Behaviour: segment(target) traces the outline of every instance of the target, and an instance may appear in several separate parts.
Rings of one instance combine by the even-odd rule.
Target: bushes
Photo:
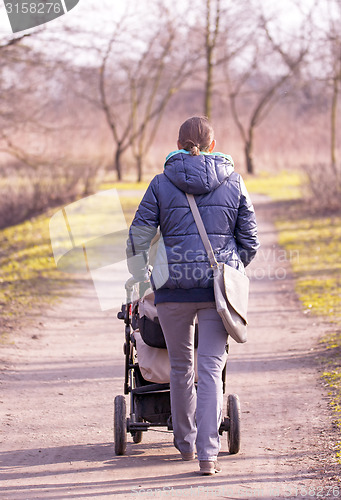
[[[0,228],[16,224],[34,215],[41,213],[50,207],[68,202],[80,196],[85,196],[94,192],[101,177],[102,170],[99,164],[95,162],[91,165],[81,161],[63,164],[53,163],[32,169],[17,162],[0,169]]]
[[[329,163],[317,163],[313,165],[306,165],[303,167],[307,177],[307,182],[305,186],[305,195],[309,205],[315,212],[324,213],[328,213],[339,212],[341,209],[341,164],[338,166],[334,166]]]

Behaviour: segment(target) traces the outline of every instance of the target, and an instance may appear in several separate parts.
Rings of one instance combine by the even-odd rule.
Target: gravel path
[[[333,458],[332,441],[334,432],[326,394],[319,379],[318,338],[329,329],[328,324],[305,314],[295,296],[290,271],[290,257],[276,246],[276,234],[270,220],[271,205],[261,197],[254,197],[262,245],[258,256],[249,268],[251,283],[249,342],[240,346],[231,341],[227,378],[228,393],[237,393],[241,399],[242,417],[242,446],[239,454],[229,456],[225,433],[220,458],[224,471],[214,477],[199,477],[196,462],[183,462],[172,444],[172,435],[165,429],[151,430],[144,434],[142,443],[134,444],[128,435],[127,455],[120,457],[114,455],[112,426],[113,396],[123,393],[123,350],[124,328],[114,311],[102,312],[89,276],[75,288],[73,297],[41,313],[33,327],[23,328],[13,335],[13,342],[1,346],[0,355],[2,361],[0,409],[1,415],[1,469],[0,500],[22,499],[62,500],[66,499],[201,498],[238,498],[243,500],[285,498],[341,498],[341,486],[337,479],[337,466]],[[117,305],[119,309],[124,277],[119,269],[117,273],[118,287]]]

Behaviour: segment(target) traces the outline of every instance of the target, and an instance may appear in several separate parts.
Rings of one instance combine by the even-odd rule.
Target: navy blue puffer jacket
[[[192,157],[187,151],[181,150],[172,153],[167,157],[163,173],[156,176],[151,182],[139,206],[129,232],[127,246],[128,268],[135,278],[141,280],[145,278],[150,256],[150,245],[159,227],[161,233],[152,274],[156,302],[193,302],[214,301],[212,269],[192,215],[185,193],[193,194],[197,204],[217,260],[228,264],[244,272],[244,266],[248,265],[254,257],[259,246],[254,210],[241,176],[235,172],[232,158],[221,153],[202,154]]]

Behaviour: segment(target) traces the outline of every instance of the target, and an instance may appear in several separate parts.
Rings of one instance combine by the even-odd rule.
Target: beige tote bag
[[[213,272],[214,282],[214,292],[217,311],[222,319],[225,328],[228,334],[238,343],[245,343],[247,340],[247,314],[249,290],[249,280],[247,276],[236,269],[223,263],[218,263],[216,259],[210,242],[196,203],[194,196],[186,193],[187,198],[201,238],[208,255]]]

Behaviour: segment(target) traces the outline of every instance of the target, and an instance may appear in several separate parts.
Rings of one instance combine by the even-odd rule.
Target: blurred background
[[[138,0],[106,1],[82,0],[69,14],[37,28],[12,36],[4,5],[0,10],[0,226],[4,227],[21,221],[48,208],[95,192],[106,181],[147,181],[162,169],[165,156],[175,149],[179,125],[190,115],[206,115],[211,119],[216,133],[217,150],[233,156],[237,171],[248,176],[285,171],[303,172],[307,187],[306,193],[311,203],[337,210],[341,202],[340,171],[341,0],[282,0],[240,0],[231,3],[220,0],[184,0],[180,1]]]

